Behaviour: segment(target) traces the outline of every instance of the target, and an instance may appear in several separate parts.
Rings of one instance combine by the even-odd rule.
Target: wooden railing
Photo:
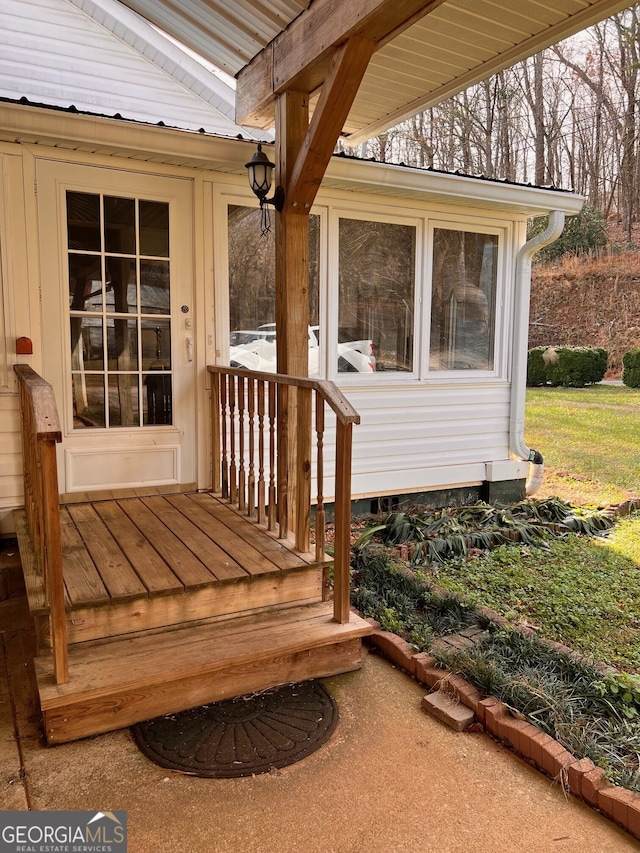
[[[236,369],[224,366],[208,366],[212,379],[212,489],[231,501],[239,510],[284,538],[292,531],[295,537],[295,547],[302,552],[309,552],[311,505],[315,502],[315,547],[317,561],[325,560],[325,438],[327,409],[335,414],[334,537],[334,619],[342,624],[349,621],[352,426],[360,422],[359,415],[333,383],[326,381]],[[311,497],[312,477],[316,485],[315,501]],[[325,584],[325,597],[329,596],[328,577]],[[315,436],[315,454],[312,454],[313,432]]]
[[[56,452],[56,445],[62,438],[54,395],[52,387],[27,365],[15,365],[14,370],[18,379],[21,416],[25,510],[32,553],[36,569],[42,573],[44,591],[49,607],[50,630],[56,683],[68,682],[68,657],[64,594]]]

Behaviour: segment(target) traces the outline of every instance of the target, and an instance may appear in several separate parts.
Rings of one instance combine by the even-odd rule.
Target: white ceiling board
[[[469,86],[629,6],[628,0],[446,0],[442,4],[383,47],[374,55],[343,131],[353,144],[372,137],[416,113],[440,102]],[[310,0],[139,0],[120,0],[125,4],[223,70],[234,75],[311,4]]]

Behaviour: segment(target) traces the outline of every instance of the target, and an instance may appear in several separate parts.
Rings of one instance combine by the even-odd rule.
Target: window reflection
[[[88,193],[67,192],[67,218],[71,365],[75,428],[106,427],[132,427],[172,423],[172,406],[169,229],[169,205],[165,203]]]
[[[69,279],[69,308],[73,311],[90,311],[101,312],[103,307],[103,289],[102,260],[100,255],[70,254],[68,259]]]
[[[228,210],[229,288],[230,358],[231,366],[268,372],[276,372],[275,293],[275,237],[273,231],[262,236],[260,228],[260,211],[254,208],[230,205]],[[319,275],[320,253],[320,217],[312,214],[309,219],[309,326],[308,330],[309,352],[308,373],[312,376],[321,373],[319,335]]]
[[[101,211],[100,196],[96,194],[72,192],[67,192],[67,222],[68,248],[74,250],[101,251]]]
[[[169,263],[164,261],[140,261],[140,276],[141,286],[140,290],[141,310],[143,314],[170,314]]]
[[[497,259],[498,239],[496,235],[483,234],[445,229],[435,229],[433,241],[433,258],[430,357],[430,368],[434,370],[492,369],[494,364],[495,310],[497,279]]]
[[[105,238],[105,250],[110,253],[134,254],[136,250],[135,217],[135,200],[126,198],[104,197]]]
[[[414,226],[343,218],[339,224],[339,271],[338,372],[398,371],[413,371],[413,356],[416,230]],[[369,371],[354,356],[355,351],[375,360]]]

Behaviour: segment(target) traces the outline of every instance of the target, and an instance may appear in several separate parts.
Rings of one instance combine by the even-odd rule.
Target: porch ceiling
[[[371,137],[510,65],[629,6],[629,0],[444,0],[425,16],[385,44],[374,54],[344,127],[343,133],[353,145]],[[217,67],[235,75],[295,18],[312,4],[312,0],[180,0],[119,0],[125,5],[191,48]]]

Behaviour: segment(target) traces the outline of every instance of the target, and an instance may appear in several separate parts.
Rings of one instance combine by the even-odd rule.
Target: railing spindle
[[[324,431],[325,427],[324,408],[324,401],[317,391],[315,397],[316,408],[315,417],[316,443],[317,452],[316,461],[316,472],[317,494],[315,521],[316,560],[319,562],[323,560],[325,555],[326,525],[324,503]],[[323,578],[323,599],[328,600],[330,591],[329,586],[328,567]]]
[[[250,518],[255,512],[255,415],[255,380],[250,377],[247,381],[249,432],[249,462],[248,477],[247,514]]]
[[[261,525],[265,520],[265,474],[264,470],[265,456],[265,383],[261,380],[257,380],[258,400],[258,460],[259,458],[257,493],[257,520]]]
[[[236,399],[236,376],[230,376],[229,381],[230,443],[230,480],[229,499],[232,504],[236,504],[237,498],[237,477],[236,454],[235,427]]]
[[[268,529],[272,531],[276,525],[277,508],[275,474],[276,438],[275,432],[276,412],[276,386],[274,382],[268,382],[268,409],[269,431],[269,478],[268,501]]]
[[[212,456],[211,460],[212,470],[212,489],[215,494],[221,492],[221,468],[223,456],[221,442],[221,434],[224,430],[224,416],[222,412],[220,388],[221,384],[224,380],[223,376],[211,375],[211,417],[212,427],[211,444]]]
[[[246,383],[244,377],[238,377],[238,391],[237,395],[238,405],[238,427],[239,449],[238,491],[238,508],[242,511],[246,511],[246,481],[245,458],[245,397]]]
[[[220,380],[221,432],[222,438],[221,481],[222,495],[225,499],[229,499],[229,467],[228,444],[228,433],[227,429],[228,419],[228,385],[230,381],[230,377],[220,373]]]

